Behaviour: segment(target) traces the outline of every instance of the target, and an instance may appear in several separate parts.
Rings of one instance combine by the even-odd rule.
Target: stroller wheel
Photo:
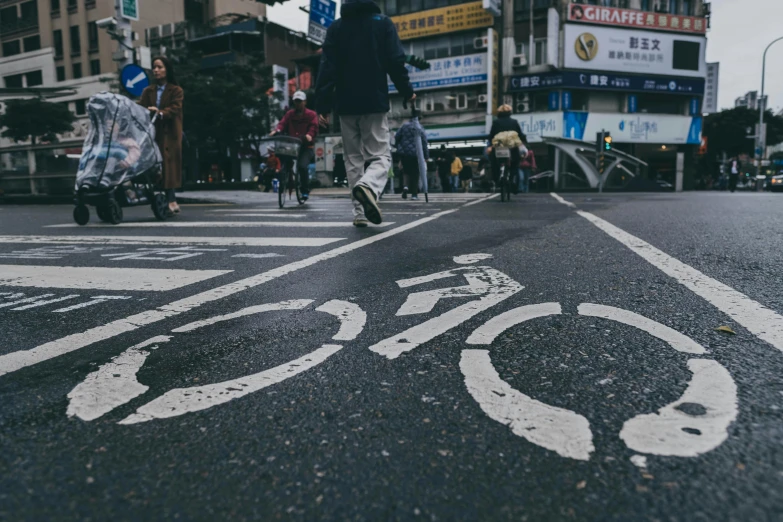
[[[123,212],[121,207],[117,201],[111,198],[108,203],[106,208],[107,216],[107,222],[114,224],[118,224],[122,221],[123,217]]]
[[[153,213],[158,220],[165,220],[168,216],[169,210],[167,201],[165,195],[160,193],[154,195],[151,205]]]
[[[83,204],[79,204],[74,208],[73,212],[73,216],[74,220],[77,224],[82,226],[88,224],[90,216],[89,210],[87,206]]]
[[[104,222],[110,222],[109,212],[108,207],[107,205],[99,205],[97,206],[96,207],[96,213],[99,219]]]

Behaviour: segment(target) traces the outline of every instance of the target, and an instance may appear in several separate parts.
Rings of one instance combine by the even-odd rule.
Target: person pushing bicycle
[[[294,108],[289,110],[271,133],[270,136],[281,133],[288,136],[301,139],[302,143],[297,160],[297,169],[302,199],[306,201],[309,197],[309,178],[308,167],[314,160],[314,141],[318,131],[318,117],[315,111],[306,108],[306,94],[302,91],[296,91],[293,96]],[[290,162],[290,159],[283,158],[283,161]]]

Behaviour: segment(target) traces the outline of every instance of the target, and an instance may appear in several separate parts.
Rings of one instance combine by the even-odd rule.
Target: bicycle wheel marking
[[[728,438],[728,428],[738,414],[736,385],[728,371],[716,361],[694,358],[687,362],[693,377],[682,397],[676,401],[659,409],[657,413],[638,415],[624,423],[620,437],[630,449],[643,453],[667,456],[693,457],[713,450]],[[560,455],[580,460],[587,460],[594,450],[588,420],[574,412],[544,404],[516,390],[500,379],[491,362],[488,350],[468,350],[463,350],[460,365],[469,392],[489,417],[511,427],[513,433]],[[676,330],[633,312],[609,306],[586,303],[578,306],[579,315],[607,319],[637,328],[665,342],[679,352],[700,355],[706,353],[705,348]],[[476,329],[467,340],[468,344],[490,344],[507,329],[534,318],[561,314],[560,305],[555,302],[518,307],[491,319]]]
[[[348,341],[353,340],[363,331],[367,317],[365,312],[356,304],[340,300],[332,300],[315,309],[317,311],[328,313],[338,318],[341,323],[339,331],[331,338],[334,340]]]

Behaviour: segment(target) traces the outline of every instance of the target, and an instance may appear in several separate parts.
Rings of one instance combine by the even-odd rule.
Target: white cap
[[[299,100],[306,101],[307,98],[305,93],[300,90],[295,92],[293,96],[293,100]]]

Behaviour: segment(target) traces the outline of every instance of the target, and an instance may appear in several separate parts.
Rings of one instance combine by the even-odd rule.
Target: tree
[[[65,104],[46,102],[40,98],[10,100],[6,104],[5,114],[0,115],[0,129],[3,129],[0,135],[18,142],[30,140],[34,146],[38,141],[57,142],[57,134],[71,131],[73,123],[76,119]]]
[[[709,115],[705,120],[704,124],[703,135],[708,138],[709,155],[713,158],[725,154],[729,157],[745,154],[753,157],[757,141],[747,136],[755,134],[755,128],[759,120],[759,111],[741,107]],[[767,145],[771,146],[783,142],[783,117],[776,116],[769,109],[765,114],[765,122],[767,126]]]

